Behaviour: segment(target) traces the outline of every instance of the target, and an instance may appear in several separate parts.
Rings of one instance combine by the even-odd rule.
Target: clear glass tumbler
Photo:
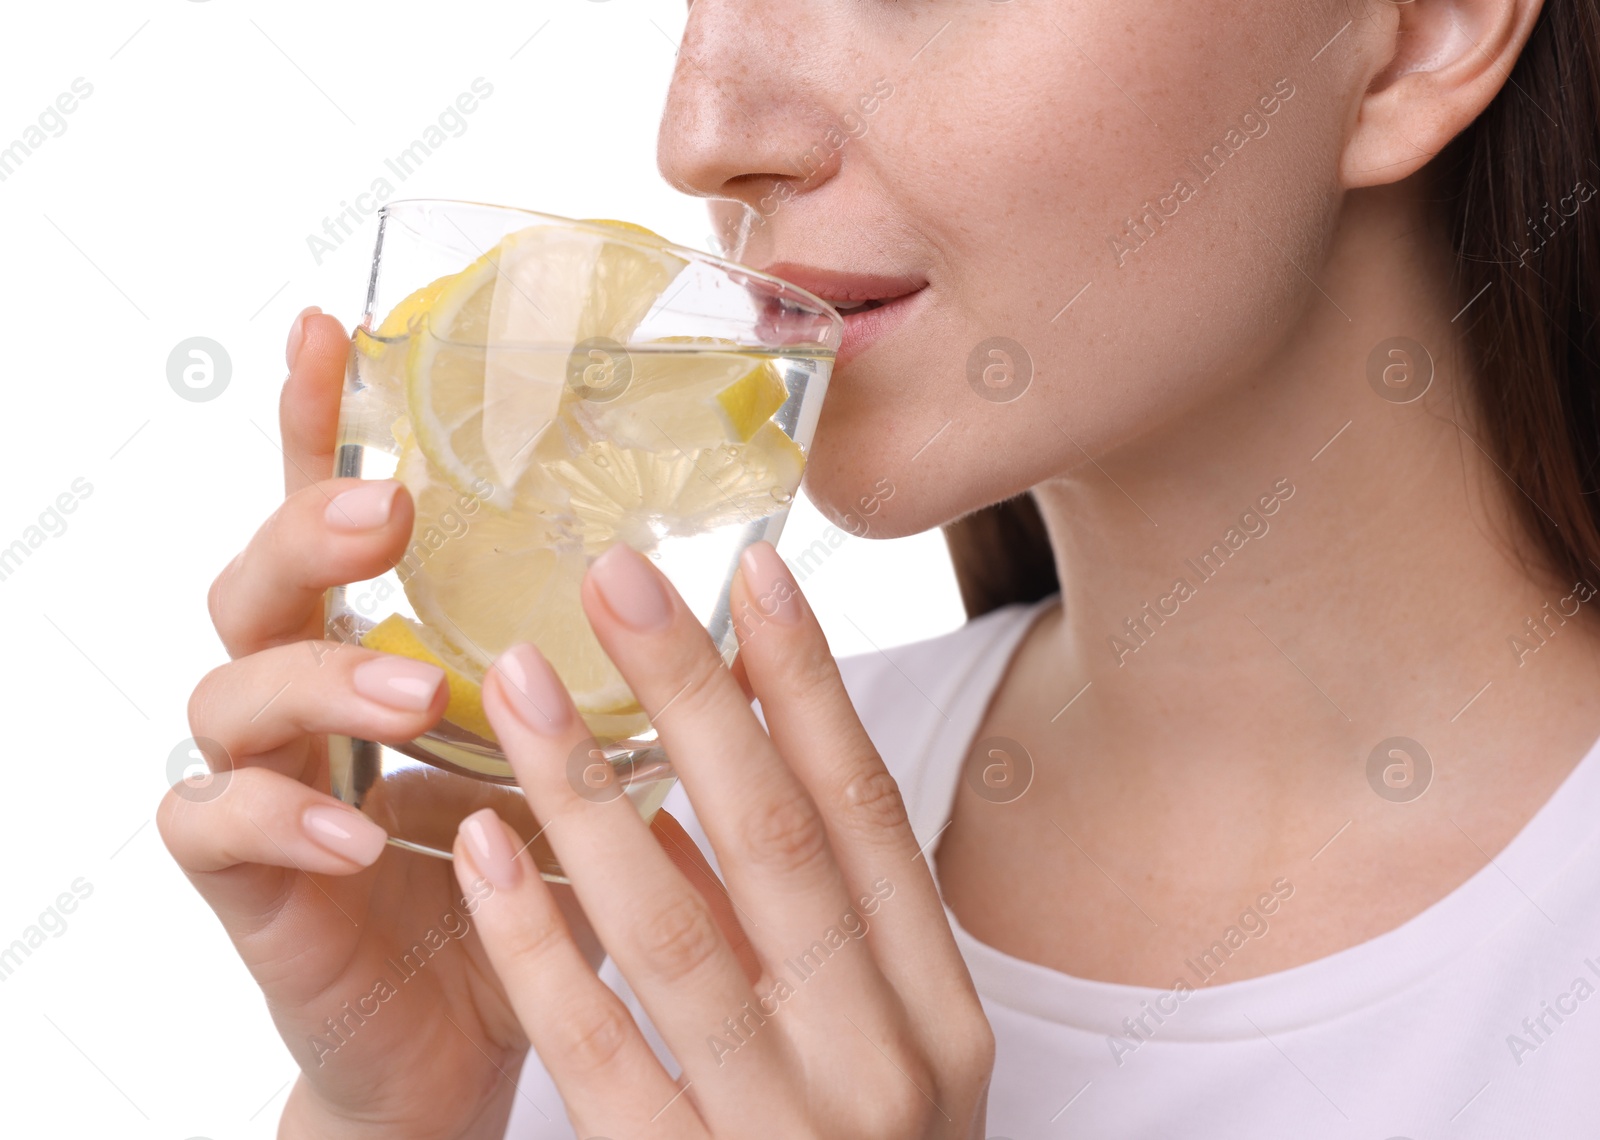
[[[565,881],[483,713],[479,686],[494,657],[517,641],[536,643],[569,688],[592,734],[568,764],[573,785],[591,798],[628,795],[648,820],[676,778],[647,718],[590,631],[577,591],[587,564],[614,541],[624,540],[662,568],[732,664],[738,642],[727,594],[740,552],[754,540],[777,541],[795,495],[842,332],[842,319],[827,303],[777,278],[664,240],[629,223],[573,220],[483,204],[412,199],[383,207],[363,320],[354,337],[340,413],[337,475],[401,480],[417,507],[410,543],[393,569],[377,578],[328,591],[327,637],[429,661],[445,668],[451,694],[443,722],[414,741],[329,740],[333,792],[377,820],[400,847],[448,859],[461,818],[489,805],[522,834],[545,878]]]

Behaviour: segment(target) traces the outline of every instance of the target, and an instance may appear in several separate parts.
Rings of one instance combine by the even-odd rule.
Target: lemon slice
[[[453,650],[441,643],[431,630],[396,613],[390,616],[362,636],[361,643],[365,647],[422,661],[440,667],[445,673],[449,696],[444,719],[490,741],[498,741],[483,709],[481,684],[470,675],[471,667],[463,664]]]
[[[359,326],[354,332],[346,392],[341,407],[339,445],[357,444],[394,454],[408,432],[405,376],[408,340],[415,326],[424,320],[435,299],[454,275],[447,275],[408,295],[387,314],[374,332]]]
[[[629,232],[662,243],[666,241],[662,236],[647,228],[636,223],[612,219],[583,219],[584,224],[607,226]]]
[[[616,398],[573,400],[568,412],[588,439],[604,440],[620,448],[649,452],[688,452],[734,440],[728,418],[719,403],[719,394],[740,384],[752,370],[750,358],[731,353],[684,351],[635,351],[628,354],[630,377]]]
[[[597,340],[620,347],[685,262],[672,254],[618,242],[595,241],[594,235],[554,226],[535,226],[510,235],[477,261],[449,279],[428,300],[425,325],[414,335],[406,369],[407,402],[419,446],[458,490],[470,490],[487,478],[493,504],[509,508],[519,485],[540,457],[535,445],[555,421],[568,387],[568,369],[575,354]]]
[[[366,343],[368,355],[381,356],[393,341],[406,337],[431,309],[439,296],[458,275],[448,274],[411,293],[390,311]]]
[[[413,495],[416,513],[411,543],[395,567],[409,602],[432,638],[430,647],[469,680],[479,684],[495,658],[514,644],[532,641],[549,660],[593,732],[614,738],[642,730],[647,721],[634,696],[593,635],[578,592],[587,563],[581,545],[570,536],[568,521],[546,502],[520,493],[510,511],[500,511],[481,496],[457,493],[419,448],[403,450],[395,473]],[[462,726],[478,733],[479,728],[455,719]]]
[[[781,408],[788,398],[787,387],[768,364],[752,370],[741,379],[718,392],[715,400],[727,421],[732,437],[741,442],[750,440],[761,426]]]
[[[515,643],[531,642],[545,653],[594,735],[611,741],[642,731],[648,723],[631,690],[599,645],[583,611],[579,592],[588,560],[619,539],[649,554],[664,536],[696,536],[726,524],[754,522],[788,505],[800,484],[805,454],[771,419],[789,397],[775,366],[724,340],[676,337],[639,346],[634,335],[685,263],[659,236],[626,222],[595,221],[618,232],[614,242],[570,227],[535,226],[512,234],[458,273],[438,279],[404,299],[354,353],[356,374],[375,392],[365,433],[380,425],[417,509],[412,538],[395,569],[417,620],[396,614],[362,639],[371,647],[444,667],[451,688],[447,721],[493,741],[482,706],[481,684],[494,659]]]
[[[690,451],[655,452],[621,447],[608,440],[593,441],[581,454],[552,462],[549,474],[565,488],[587,555],[597,555],[618,538],[641,550],[650,550],[665,536],[690,537],[722,525],[755,522],[790,504],[800,484],[806,457],[800,447],[775,424],[767,421],[744,443],[726,443]]]
[[[419,446],[458,492],[477,493],[482,489],[500,507],[510,507],[517,474],[532,460],[532,445],[552,420],[560,399],[560,375],[551,376],[548,365],[521,388],[497,383],[498,404],[490,405],[485,387],[491,349],[488,339],[489,320],[500,277],[499,263],[492,250],[447,281],[433,298],[411,342],[406,369],[406,391],[411,427]],[[493,445],[486,437],[486,424],[496,424]],[[523,438],[512,439],[512,424]]]

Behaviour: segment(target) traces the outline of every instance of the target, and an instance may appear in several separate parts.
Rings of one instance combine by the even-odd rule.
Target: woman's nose
[[[828,97],[830,62],[842,57],[831,40],[839,20],[825,18],[834,5],[824,0],[693,0],[658,136],[658,167],[669,183],[687,193],[703,197],[734,199],[766,214],[762,202],[814,192],[838,173],[842,156],[823,142],[839,121]],[[838,85],[848,92],[848,79]]]

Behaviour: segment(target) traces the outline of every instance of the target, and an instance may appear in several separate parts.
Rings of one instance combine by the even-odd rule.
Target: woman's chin
[[[852,535],[874,538],[900,538],[944,525],[1005,496],[995,484],[993,464],[980,464],[975,470],[962,450],[916,456],[914,447],[900,447],[894,441],[905,434],[903,423],[891,417],[860,416],[836,415],[830,420],[826,406],[806,463],[803,485],[807,498],[832,524]]]
[[[889,476],[853,467],[830,468],[817,461],[808,466],[803,487],[807,497],[830,523],[852,536],[877,539],[903,537],[937,525],[942,520],[936,504],[919,502],[903,480],[897,482]]]

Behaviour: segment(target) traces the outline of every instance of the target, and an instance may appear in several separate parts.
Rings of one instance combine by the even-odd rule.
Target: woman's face
[[[1170,429],[1202,403],[1237,399],[1316,293],[1304,274],[1319,266],[1340,205],[1339,154],[1352,106],[1369,66],[1354,46],[1370,21],[1353,0],[1318,0],[1298,5],[1245,0],[693,0],[660,135],[659,162],[670,182],[691,193],[732,201],[713,208],[740,260],[773,269],[837,303],[901,297],[875,311],[852,317],[806,473],[810,497],[834,519],[859,531],[861,500],[877,497],[870,533],[885,537],[921,531],[1036,484],[1095,457]]]

